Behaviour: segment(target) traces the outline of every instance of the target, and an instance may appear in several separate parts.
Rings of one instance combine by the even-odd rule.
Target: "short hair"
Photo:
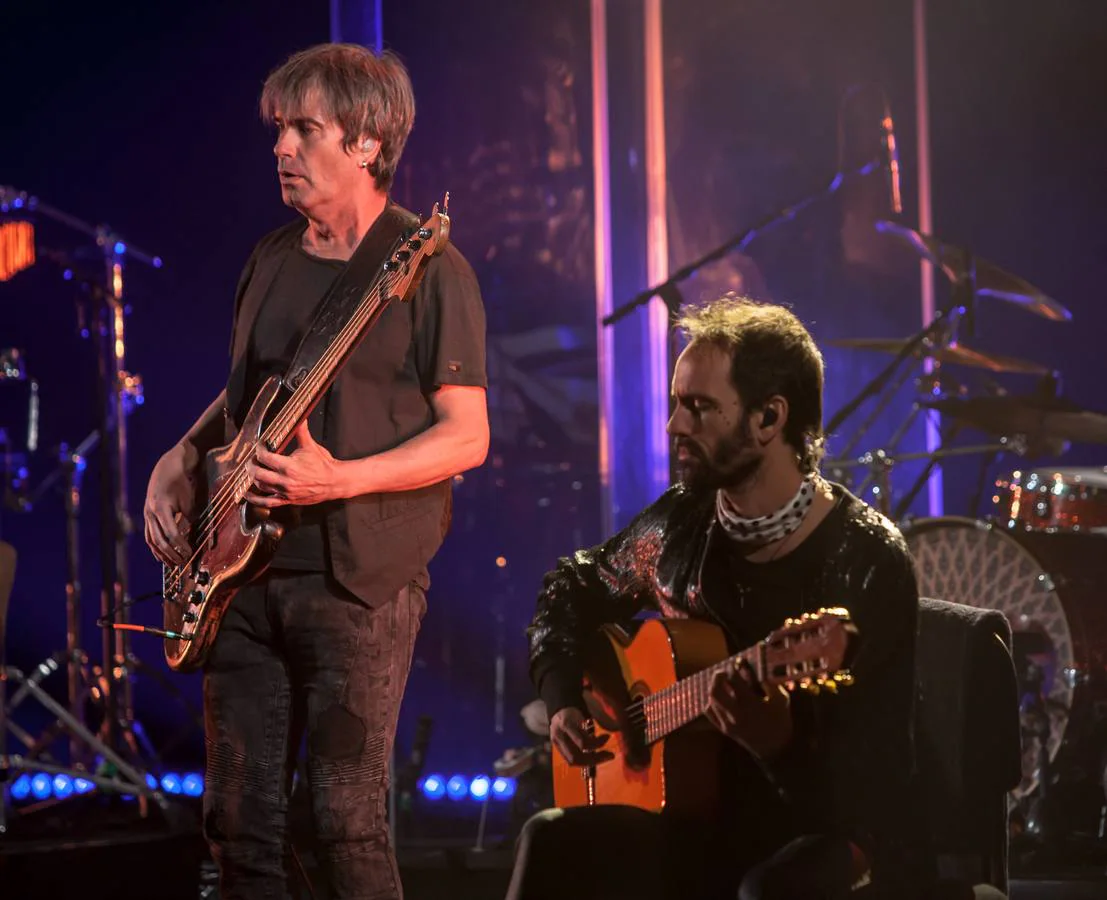
[[[679,324],[692,343],[712,344],[730,354],[731,380],[747,411],[763,409],[772,396],[779,395],[787,400],[789,410],[783,433],[784,440],[797,452],[802,472],[815,472],[824,451],[823,411],[824,361],[816,343],[799,319],[787,308],[731,294],[703,305],[683,308]]]
[[[297,52],[267,77],[260,99],[260,112],[264,121],[272,122],[280,109],[287,115],[302,108],[309,93],[315,89],[326,112],[344,131],[344,147],[348,152],[364,134],[380,142],[379,154],[369,169],[379,190],[388,190],[391,186],[400,157],[413,125],[415,113],[414,93],[408,72],[398,57],[387,51],[379,55],[361,45],[345,43],[325,43]]]

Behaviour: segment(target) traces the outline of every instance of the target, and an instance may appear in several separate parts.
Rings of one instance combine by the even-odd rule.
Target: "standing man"
[[[427,566],[445,536],[450,516],[450,477],[483,463],[489,440],[485,387],[485,318],[477,280],[453,245],[431,260],[410,304],[391,304],[352,356],[285,456],[259,450],[250,501],[285,521],[285,534],[269,570],[234,596],[205,667],[204,694],[207,764],[203,827],[221,875],[224,900],[288,897],[284,863],[288,801],[297,751],[304,737],[317,843],[335,898],[399,898],[402,893],[385,817],[388,768],[398,715],[429,583]],[[147,544],[162,562],[179,566],[188,559],[187,520],[196,513],[196,483],[206,451],[233,438],[264,380],[286,370],[323,297],[365,235],[412,215],[391,202],[388,193],[415,115],[411,79],[397,57],[348,44],[323,44],[295,54],[267,78],[261,97],[261,115],[276,128],[275,156],[283,201],[301,217],[261,239],[244,268],[236,296],[230,373],[225,391],[153,468],[144,508]]]

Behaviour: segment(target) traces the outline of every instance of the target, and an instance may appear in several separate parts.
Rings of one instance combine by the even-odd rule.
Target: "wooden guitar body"
[[[193,543],[194,557],[190,565],[181,569],[167,567],[164,571],[163,595],[164,625],[166,630],[186,635],[184,639],[166,639],[164,645],[167,662],[174,671],[187,672],[199,668],[209,651],[224,615],[236,591],[265,571],[273,557],[284,527],[269,519],[261,509],[250,505],[243,499],[251,481],[244,474],[275,402],[282,390],[280,378],[273,376],[264,384],[245,419],[241,430],[232,442],[209,452],[205,458],[206,497],[229,493],[234,501],[234,513],[213,520],[210,535],[200,528],[202,544]]]
[[[598,733],[611,735],[605,747],[616,755],[614,759],[594,767],[581,768],[570,766],[555,750],[553,767],[555,804],[560,807],[606,804],[631,805],[654,812],[666,808],[673,813],[711,818],[719,810],[721,789],[719,781],[726,739],[704,719],[696,720],[648,746],[623,711],[633,702],[676,684],[680,680],[727,658],[728,651],[722,630],[707,622],[675,619],[646,621],[631,640],[618,628],[605,629],[589,662],[584,693]]]
[[[757,682],[767,689],[776,688],[835,691],[853,681],[845,667],[855,648],[857,632],[844,608],[832,608],[789,619],[764,640],[730,657],[723,630],[709,622],[681,619],[656,619],[645,621],[632,639],[620,629],[605,626],[585,654],[584,696],[596,734],[609,736],[603,749],[613,754],[613,759],[587,767],[571,766],[557,750],[552,756],[555,806],[626,805],[703,821],[717,819],[726,801],[723,781],[724,755],[734,746],[702,716],[709,706],[712,682],[719,673],[733,673],[738,665],[748,666]]]

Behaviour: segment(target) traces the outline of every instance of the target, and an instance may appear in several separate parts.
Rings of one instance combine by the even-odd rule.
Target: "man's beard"
[[[744,415],[731,435],[721,440],[710,457],[705,456],[701,448],[689,441],[678,439],[675,446],[685,448],[688,452],[687,458],[679,463],[681,483],[693,490],[713,490],[738,488],[753,479],[761,465],[760,455],[751,455],[747,452],[755,446],[748,415]]]

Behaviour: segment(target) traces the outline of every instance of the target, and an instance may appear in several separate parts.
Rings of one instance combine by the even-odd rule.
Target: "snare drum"
[[[1072,468],[1013,472],[1010,477],[997,479],[993,500],[996,521],[1007,528],[1028,531],[1072,531],[1107,530],[1107,468]]]

